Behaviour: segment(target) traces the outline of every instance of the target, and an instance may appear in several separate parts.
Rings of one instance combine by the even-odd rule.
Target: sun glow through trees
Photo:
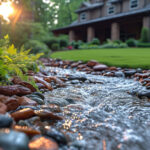
[[[9,2],[2,2],[0,6],[0,15],[7,21],[9,21],[9,17],[12,13],[13,15],[14,10],[12,6],[12,2],[8,1]]]

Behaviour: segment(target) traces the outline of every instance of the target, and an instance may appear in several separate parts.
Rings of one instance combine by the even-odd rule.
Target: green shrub
[[[79,49],[80,45],[79,45],[78,41],[73,41],[70,43],[71,47],[72,45],[74,49]]]
[[[67,47],[68,45],[68,41],[64,39],[60,39],[59,41],[60,45],[60,48]]]
[[[60,48],[58,43],[53,43],[51,47],[52,49],[52,51],[56,51],[60,49],[58,48]]]
[[[13,76],[19,76],[22,80],[27,81],[34,85],[35,87],[35,82],[30,79],[30,81],[28,78],[26,74],[25,74],[28,70],[32,70],[36,72],[37,71],[39,70],[38,67],[37,63],[38,59],[42,54],[40,53],[36,55],[30,54],[29,55],[30,50],[24,50],[23,46],[20,50],[17,50],[12,43],[12,45],[11,46],[8,35],[7,37],[6,35],[3,40],[2,38],[0,41],[0,84],[5,84],[10,82],[10,78]]]
[[[150,43],[143,43],[139,42],[137,45],[138,47],[149,48],[150,47]]]
[[[95,45],[100,45],[100,40],[98,38],[95,38],[89,43]]]
[[[54,44],[58,44],[59,46],[59,42],[58,38],[52,37],[54,38],[50,38],[43,42],[51,49],[52,49],[52,45]]]
[[[31,40],[27,42],[26,42],[24,46],[25,46],[26,49],[31,49],[30,53],[37,54],[42,52],[43,54],[44,52],[44,56],[49,56],[50,54],[50,50],[47,45],[43,43],[36,40]]]
[[[149,42],[150,40],[150,32],[148,28],[142,28],[141,34],[141,38],[140,41],[144,43]]]
[[[120,40],[117,40],[113,41],[113,43],[121,44],[124,43]]]
[[[126,43],[129,47],[136,47],[137,45],[137,41],[135,39],[131,38],[127,40]]]

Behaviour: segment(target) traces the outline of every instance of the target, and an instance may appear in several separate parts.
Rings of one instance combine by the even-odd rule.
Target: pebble
[[[13,120],[10,116],[6,115],[0,115],[0,128],[7,128],[11,127],[11,126],[13,122]]]
[[[65,135],[61,132],[55,129],[56,128],[51,128],[47,131],[46,131],[45,135],[53,139],[59,144],[61,144],[66,145],[67,143],[67,139]]]
[[[109,67],[103,64],[99,64],[101,65],[97,65],[93,67],[94,71],[102,71],[107,69]]]
[[[15,121],[17,121],[30,118],[36,114],[34,113],[33,109],[29,108],[25,108],[23,109],[22,109],[11,114],[12,118],[14,118]]]
[[[7,111],[7,106],[4,104],[0,102],[0,114],[5,114]]]
[[[63,120],[63,118],[59,116],[54,114],[51,112],[50,111],[41,109],[42,110],[35,110],[34,113],[38,116],[43,119],[57,120]]]
[[[28,144],[29,142],[29,140],[26,134],[19,132],[14,131],[7,129],[3,130],[0,130],[0,147],[5,150],[29,150]]]
[[[40,131],[38,131],[26,126],[22,126],[16,125],[12,128],[16,131],[23,132],[29,136],[33,136],[41,134]]]
[[[57,143],[50,139],[42,136],[43,137],[36,137],[31,140],[29,144],[29,146],[30,150],[58,150],[58,148],[59,148]]]

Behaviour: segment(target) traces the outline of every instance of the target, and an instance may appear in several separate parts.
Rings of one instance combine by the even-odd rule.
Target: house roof
[[[78,13],[89,10],[94,9],[100,7],[101,7],[105,4],[103,2],[95,3],[92,4],[88,2],[83,2],[81,6],[84,5],[85,5],[85,7],[77,9],[75,12]]]
[[[104,21],[111,20],[119,18],[121,18],[125,17],[139,14],[144,13],[145,13],[149,12],[150,14],[150,5],[146,7],[145,8],[132,11],[121,13],[111,16],[109,16],[98,18],[83,22],[80,22],[76,21],[71,24],[68,26],[61,28],[59,28],[52,31],[59,31],[64,29],[68,29],[73,27],[77,27],[79,26],[91,24]]]

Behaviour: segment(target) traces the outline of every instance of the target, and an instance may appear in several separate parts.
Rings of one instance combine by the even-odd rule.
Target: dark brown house
[[[75,40],[90,41],[95,37],[100,39],[100,41],[105,41],[106,39],[117,40],[122,39],[120,40],[125,40],[128,38],[132,37],[138,39],[140,36],[140,34],[142,27],[150,28],[150,0],[89,0],[89,2],[83,2],[80,7],[76,12],[78,15],[78,20],[77,20],[68,26],[66,27],[53,30],[54,35],[64,34],[68,34],[69,36],[69,40],[71,41]]]

